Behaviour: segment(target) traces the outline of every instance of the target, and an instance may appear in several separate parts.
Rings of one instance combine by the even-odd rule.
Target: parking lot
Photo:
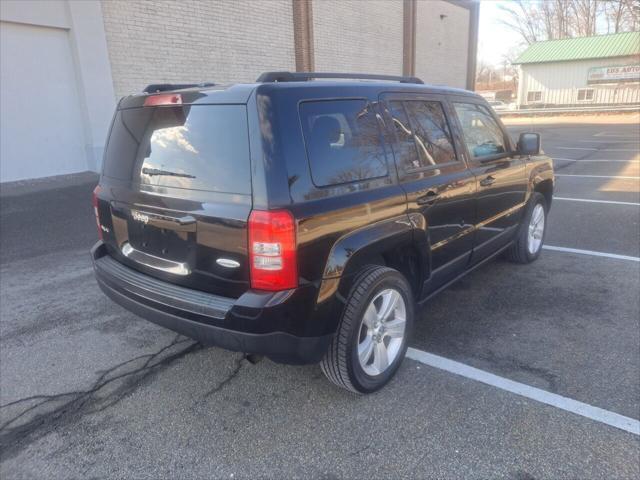
[[[108,300],[95,285],[88,252],[96,237],[89,196],[97,178],[83,174],[61,180],[34,182],[2,189],[0,219],[0,309],[0,477],[5,478],[131,477],[140,478],[508,478],[522,480],[545,478],[638,478],[640,474],[640,437],[607,419],[621,419],[634,429],[640,416],[640,131],[637,123],[538,124],[545,151],[555,159],[557,182],[544,251],[538,261],[524,267],[497,260],[483,266],[432,300],[422,309],[411,344],[414,359],[426,351],[434,361],[406,360],[396,378],[382,392],[359,398],[329,384],[317,366],[298,367],[278,365],[266,360],[254,365],[237,353],[202,346],[136,317]],[[536,388],[514,393],[501,384]],[[441,358],[456,361],[452,370],[437,364]],[[477,368],[478,378],[471,378],[464,366]],[[512,126],[515,137],[528,126]]]

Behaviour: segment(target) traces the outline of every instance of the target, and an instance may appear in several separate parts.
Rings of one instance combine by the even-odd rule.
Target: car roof
[[[475,93],[462,89],[447,86],[413,83],[406,83],[387,81],[357,81],[343,80],[337,81],[315,80],[317,81],[285,82],[262,83],[258,85],[273,88],[285,90],[292,89],[307,89],[311,90],[332,88],[339,89],[352,89],[355,87],[368,91],[389,91],[445,94],[468,95],[476,96]]]
[[[275,91],[303,91],[307,90],[311,93],[318,90],[335,89],[339,97],[340,90],[348,90],[352,92],[354,88],[362,91],[364,95],[370,96],[385,92],[460,95],[483,98],[476,93],[463,89],[444,86],[416,83],[405,83],[389,81],[351,80],[311,80],[305,81],[268,82],[258,83],[240,83],[225,85],[192,86],[187,88],[171,89],[156,93],[139,93],[123,97],[120,102],[119,108],[131,108],[143,106],[145,99],[151,95],[165,95],[171,93],[180,93],[182,97],[182,103],[195,104],[244,104],[248,102],[253,92],[257,90],[265,93]]]

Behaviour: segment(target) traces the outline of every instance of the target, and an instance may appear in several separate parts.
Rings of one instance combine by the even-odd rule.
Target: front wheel
[[[412,327],[414,313],[411,289],[404,276],[395,270],[385,267],[372,266],[365,269],[354,283],[348,298],[338,330],[321,364],[324,374],[335,384],[356,393],[370,393],[381,388],[394,376],[406,353],[408,337]]]
[[[546,232],[547,218],[546,220],[547,209],[544,196],[538,192],[534,192],[527,205],[527,208],[515,242],[506,252],[506,258],[517,263],[529,263],[537,259],[541,252]]]

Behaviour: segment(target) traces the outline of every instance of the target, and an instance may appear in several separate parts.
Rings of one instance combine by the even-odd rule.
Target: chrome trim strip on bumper
[[[127,242],[122,245],[121,250],[122,254],[131,260],[146,266],[152,268],[168,273],[184,276],[188,275],[192,272],[186,263],[176,262],[142,252],[133,248],[129,242]]]

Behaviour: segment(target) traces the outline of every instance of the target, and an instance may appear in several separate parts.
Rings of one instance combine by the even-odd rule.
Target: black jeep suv
[[[111,126],[101,177],[93,201],[100,241],[91,249],[97,281],[104,292],[120,305],[146,319],[204,343],[289,363],[320,362],[326,376],[339,386],[364,394],[380,388],[394,375],[404,357],[417,308],[449,284],[502,251],[515,262],[529,263],[540,255],[554,185],[553,162],[541,153],[539,135],[525,132],[514,146],[504,127],[484,99],[468,91],[423,85],[417,78],[383,76],[273,72],[262,75],[255,84],[215,85],[156,85],[120,101]]]

